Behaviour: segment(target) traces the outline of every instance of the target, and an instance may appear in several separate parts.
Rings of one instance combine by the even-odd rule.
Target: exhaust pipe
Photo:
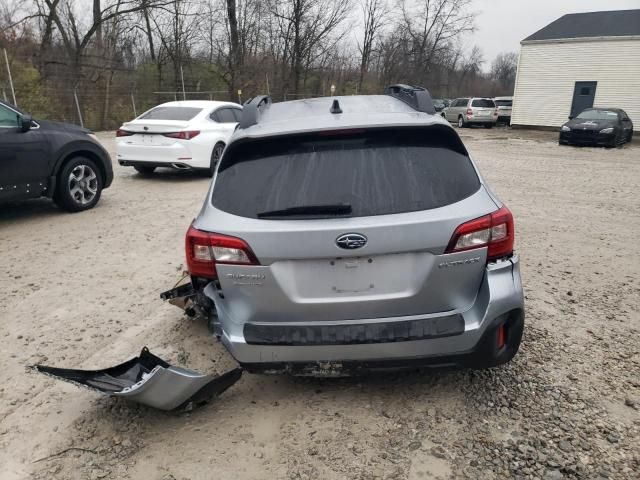
[[[171,166],[176,169],[183,170],[189,170],[191,167],[187,165],[179,163],[172,163]]]

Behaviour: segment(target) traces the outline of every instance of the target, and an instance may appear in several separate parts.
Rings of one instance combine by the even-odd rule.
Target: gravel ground
[[[161,171],[147,179],[129,169],[115,166],[115,181],[94,211],[66,215],[46,200],[0,205],[0,293],[0,478],[83,479],[118,478],[171,480],[216,478],[367,479],[469,478],[474,479],[640,479],[640,225],[640,145],[614,149],[559,147],[553,133],[474,129],[460,132],[489,184],[514,212],[526,299],[526,329],[520,353],[509,365],[488,371],[411,372],[334,380],[247,375],[214,403],[188,413],[164,413],[114,400],[28,372],[24,365],[40,362],[60,366],[103,368],[135,355],[144,344],[173,363],[204,371],[224,371],[234,364],[201,323],[185,319],[180,311],[159,301],[158,293],[172,286],[183,267],[183,236],[208,187],[208,179],[182,172]],[[113,153],[113,133],[99,135]]]

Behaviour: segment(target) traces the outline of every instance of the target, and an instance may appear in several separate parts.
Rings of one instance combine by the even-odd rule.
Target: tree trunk
[[[239,74],[239,68],[241,63],[240,54],[239,41],[238,26],[236,6],[236,0],[226,0],[227,14],[229,25],[229,39],[230,43],[229,60],[229,70],[230,72],[228,85],[230,100],[235,98]]]
[[[96,46],[99,53],[102,53],[103,47],[102,21],[101,14],[101,0],[93,0],[93,21],[94,25],[97,25],[95,32],[96,38]]]

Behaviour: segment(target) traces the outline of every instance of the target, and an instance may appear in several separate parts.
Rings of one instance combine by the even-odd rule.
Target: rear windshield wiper
[[[257,218],[274,217],[294,216],[301,215],[340,215],[349,214],[353,211],[351,205],[345,204],[329,204],[327,205],[316,205],[298,206],[277,210],[261,212],[257,214]]]

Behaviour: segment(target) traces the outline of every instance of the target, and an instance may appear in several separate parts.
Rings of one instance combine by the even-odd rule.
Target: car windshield
[[[617,113],[613,111],[607,110],[592,109],[590,110],[586,110],[580,113],[576,118],[580,119],[589,120],[617,120]]]
[[[511,101],[513,100],[495,100],[495,105],[498,106],[504,106],[511,107],[513,102]]]
[[[493,100],[487,99],[476,99],[472,101],[472,107],[489,108],[495,108],[495,104]]]
[[[187,121],[193,118],[203,110],[201,108],[189,107],[165,106],[160,106],[150,110],[139,117],[137,119],[152,120],[164,120]]]
[[[215,207],[229,213],[250,218],[267,218],[272,213],[290,218],[331,218],[337,215],[353,217],[392,214],[432,209],[455,203],[475,193],[480,187],[479,179],[468,156],[456,150],[463,148],[450,132],[434,127],[417,129],[378,129],[344,133],[326,132],[296,136],[279,137],[242,143],[226,151],[219,169],[211,200]]]
[[[444,100],[437,99],[433,100],[433,101],[434,106],[444,106],[445,104]]]

